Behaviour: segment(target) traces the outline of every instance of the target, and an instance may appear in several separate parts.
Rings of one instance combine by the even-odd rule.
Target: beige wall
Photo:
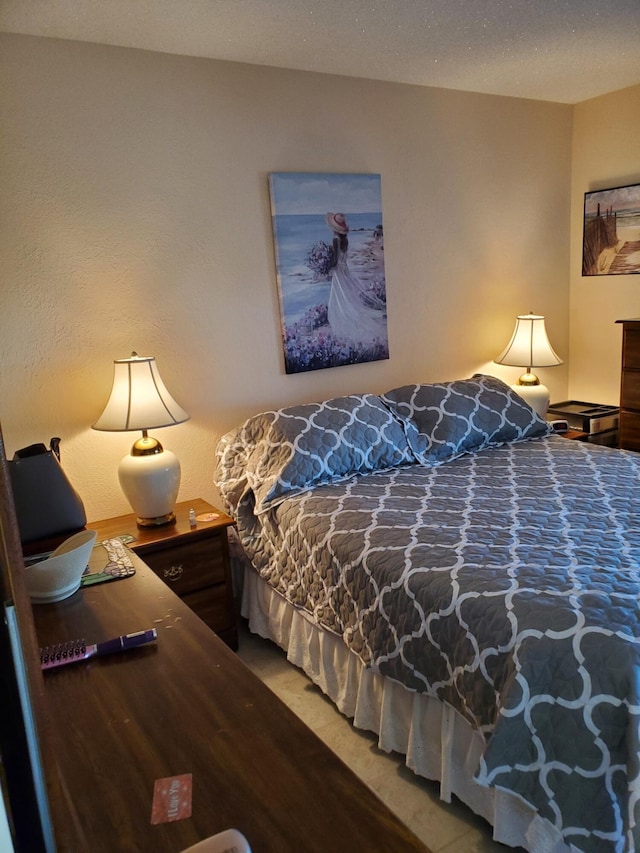
[[[578,104],[574,109],[574,125],[572,193],[570,331],[570,393],[572,399],[619,405],[621,357],[621,327],[614,322],[619,319],[640,317],[640,274],[582,277],[581,270],[584,192],[640,182],[640,85]]]
[[[554,347],[566,360],[569,350],[569,255],[572,110],[569,106],[305,73],[47,39],[7,36],[0,38],[2,191],[0,195],[2,292],[0,328],[0,416],[9,453],[29,443],[61,435],[64,465],[83,497],[90,519],[130,511],[117,483],[116,468],[134,437],[90,430],[109,394],[113,360],[132,352],[156,356],[166,384],[192,417],[189,423],[156,433],[182,459],[182,497],[216,498],[211,479],[216,438],[247,415],[263,409],[350,392],[381,391],[405,382],[453,379],[483,369],[514,382],[520,370],[490,364],[510,337],[517,312],[544,312]],[[384,362],[286,376],[283,371],[267,177],[270,171],[371,172],[382,176],[391,359]],[[568,366],[539,371],[556,400],[567,395]]]

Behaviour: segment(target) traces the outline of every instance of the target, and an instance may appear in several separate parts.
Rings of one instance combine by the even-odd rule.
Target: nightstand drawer
[[[640,412],[630,412],[624,409],[620,409],[620,447],[626,449],[636,451],[640,451]]]
[[[625,329],[624,337],[623,364],[623,369],[640,369],[640,329]]]
[[[640,371],[634,370],[630,370],[625,368],[622,372],[621,383],[621,408],[640,409]]]
[[[199,541],[191,541],[187,544],[176,545],[158,550],[137,549],[138,553],[160,578],[168,584],[176,594],[182,597],[212,585],[225,582],[225,564],[221,536],[214,536]]]

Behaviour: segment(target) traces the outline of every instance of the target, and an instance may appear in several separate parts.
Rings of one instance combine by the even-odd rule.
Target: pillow
[[[301,493],[321,484],[343,480],[355,474],[383,470],[415,462],[401,424],[377,396],[367,395],[337,398],[320,403],[301,405],[257,415],[247,421],[234,436],[235,443],[241,442],[245,450],[247,484],[255,496],[255,513],[259,514],[276,505],[289,496]]]
[[[439,384],[409,385],[394,389],[383,395],[382,399],[403,422],[409,445],[420,462],[427,465],[437,464],[489,446],[497,446],[549,434],[551,428],[521,397],[502,381],[494,377],[477,374],[470,379]]]

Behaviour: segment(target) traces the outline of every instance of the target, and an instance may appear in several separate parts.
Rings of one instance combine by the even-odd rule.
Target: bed
[[[235,517],[241,552],[246,558],[242,609],[254,631],[279,643],[357,726],[377,732],[381,749],[402,753],[415,773],[437,780],[444,800],[455,794],[491,823],[496,840],[537,853],[632,851],[639,847],[640,629],[640,517],[634,502],[640,486],[640,455],[558,437],[506,384],[491,376],[477,375],[455,382],[401,386],[381,395],[355,395],[258,414],[221,438],[217,448],[215,480],[229,512]]]

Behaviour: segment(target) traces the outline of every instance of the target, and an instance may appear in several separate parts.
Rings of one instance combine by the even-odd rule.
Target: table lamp
[[[148,430],[179,424],[189,419],[189,415],[179,406],[169,393],[160,376],[154,357],[142,357],[133,352],[130,358],[114,360],[113,387],[104,411],[92,427],[98,431],[142,431],[142,436],[133,445],[129,454],[122,459],[118,468],[120,486],[137,516],[137,524],[142,527],[158,526],[175,522],[174,510],[180,483],[180,464],[175,454],[165,449],[158,440],[148,435]]]
[[[549,404],[549,391],[532,371],[533,367],[555,366],[563,363],[550,344],[545,327],[544,317],[530,313],[526,315],[519,315],[516,320],[516,325],[511,340],[505,349],[494,361],[495,363],[528,368],[520,377],[517,384],[511,386],[541,417],[545,417]]]

